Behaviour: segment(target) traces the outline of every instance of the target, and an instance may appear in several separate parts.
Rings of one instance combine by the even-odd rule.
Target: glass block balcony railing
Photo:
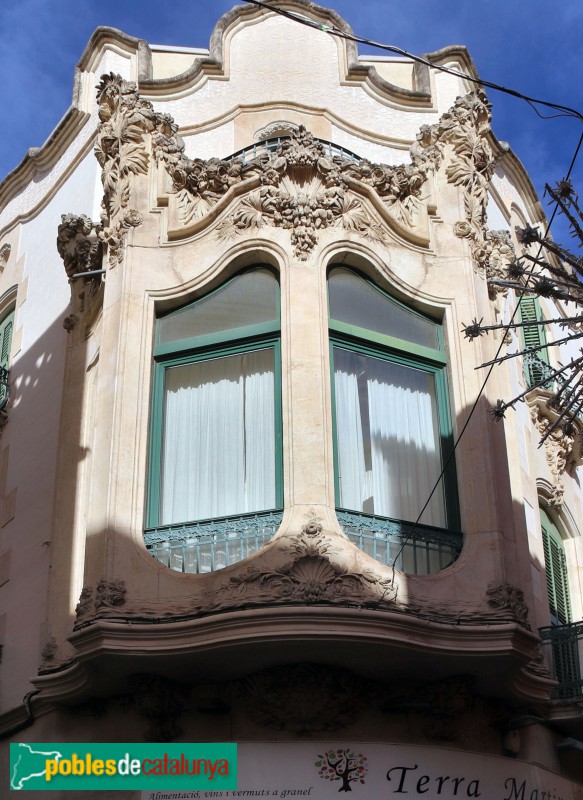
[[[551,693],[551,697],[555,699],[575,699],[583,697],[583,680],[581,674],[581,656],[583,652],[583,621],[562,625],[550,626],[539,629],[543,646],[546,652],[547,661],[552,667],[551,673],[558,683]]]
[[[273,155],[279,146],[285,141],[289,140],[290,136],[280,136],[258,142],[241,149],[229,156],[226,160],[230,161],[238,159],[245,164],[265,154],[269,155]],[[349,150],[326,140],[318,139],[316,141],[325,146],[325,155],[329,158],[337,156],[353,161],[357,163],[361,161],[361,157]]]
[[[462,534],[424,525],[373,516],[349,511],[337,510],[337,518],[346,535],[363,551],[381,563],[391,567],[394,563],[396,568],[406,573],[418,575],[432,574],[448,566],[456,560],[460,554],[463,542]]]
[[[257,551],[272,538],[281,523],[283,512],[273,511],[168,526],[145,530],[146,547],[154,558],[175,571],[194,574],[211,572],[238,562]]]

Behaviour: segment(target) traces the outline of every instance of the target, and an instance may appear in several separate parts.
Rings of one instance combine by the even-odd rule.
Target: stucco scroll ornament
[[[524,594],[522,590],[508,583],[504,583],[499,585],[490,585],[487,590],[488,604],[492,609],[505,611],[508,610],[515,619],[523,624],[527,624],[528,614],[528,607],[524,600]]]

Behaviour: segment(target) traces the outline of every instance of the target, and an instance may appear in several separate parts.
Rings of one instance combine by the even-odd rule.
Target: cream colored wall
[[[316,245],[303,261],[292,249],[289,230],[279,227],[247,228],[228,240],[216,231],[233,207],[180,231],[176,199],[160,189],[170,183],[160,164],[131,180],[131,208],[141,212],[142,224],[128,230],[124,262],[107,268],[101,312],[89,314],[67,335],[61,321],[69,311],[69,285],[53,245],[61,212],[85,213],[96,220],[98,167],[87,147],[97,120],[93,109],[92,118],[42,183],[30,187],[6,206],[0,228],[18,249],[18,256],[0,279],[27,287],[26,298],[19,298],[20,353],[14,364],[15,402],[0,444],[0,477],[2,450],[10,446],[6,488],[16,492],[16,517],[0,530],[0,554],[12,550],[10,580],[0,588],[7,601],[6,638],[18,646],[5,649],[1,671],[2,710],[15,707],[29,688],[45,642],[53,636],[57,647],[56,665],[77,656],[70,640],[81,586],[96,587],[101,580],[125,581],[128,607],[154,614],[155,609],[188,608],[207,595],[229,590],[241,564],[205,576],[174,573],[149,557],[143,542],[150,427],[153,328],[157,309],[177,306],[217,286],[242,267],[262,260],[277,268],[281,284],[285,518],[277,538],[243,565],[274,569],[282,562],[277,543],[287,534],[297,535],[312,512],[318,515],[342,565],[387,580],[393,572],[350,545],[337,523],[335,511],[326,281],[326,268],[336,260],[360,268],[391,294],[442,319],[448,362],[451,413],[454,431],[460,431],[479,392],[484,374],[474,368],[493,357],[500,342],[492,336],[471,342],[459,335],[463,325],[478,317],[494,323],[499,312],[509,316],[511,300],[491,303],[485,279],[474,270],[469,241],[454,234],[454,226],[465,216],[463,191],[448,182],[444,165],[428,183],[431,203],[423,203],[411,231],[392,221],[369,192],[358,196],[373,219],[382,219],[385,243],[341,227],[319,228]],[[422,124],[433,124],[461,92],[458,80],[435,75],[435,109],[411,109],[358,84],[346,85],[338,43],[318,30],[302,31],[301,48],[290,49],[297,28],[281,18],[269,17],[261,23],[235,27],[227,34],[226,80],[202,76],[194,88],[167,95],[157,88],[148,91],[155,108],[175,117],[191,158],[223,157],[252,142],[255,131],[276,120],[295,122],[372,160],[395,164],[409,161],[408,150]],[[456,454],[464,544],[461,558],[447,569],[430,576],[396,575],[400,599],[452,608],[484,605],[488,585],[506,583],[523,587],[534,627],[545,623],[545,591],[537,513],[537,483],[552,478],[536,429],[523,407],[500,426],[491,425],[488,409],[522,382],[521,370],[515,364],[494,371]],[[508,227],[515,205],[530,219],[523,188],[500,168],[494,179],[496,195],[490,206],[491,227]],[[110,50],[99,63],[132,77],[136,59]],[[566,501],[573,520],[581,519],[580,488],[566,476]],[[155,55],[157,74],[182,64],[182,57]],[[573,575],[582,574],[580,539],[569,548]],[[28,628],[18,627],[21,613],[31,622]]]

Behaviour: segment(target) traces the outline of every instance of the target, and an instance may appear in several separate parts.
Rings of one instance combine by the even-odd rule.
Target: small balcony
[[[229,161],[239,160],[246,164],[265,155],[271,156],[275,153],[280,145],[290,140],[291,136],[278,136],[255,143],[239,150],[228,157]],[[331,159],[336,156],[352,161],[355,163],[361,162],[361,157],[346,148],[323,139],[316,139],[317,142],[324,146],[326,156]]]
[[[559,700],[574,700],[583,698],[583,681],[581,675],[581,656],[583,652],[583,620],[568,624],[544,627],[539,630],[545,653],[547,664],[551,664],[551,673],[558,683],[551,693],[551,698]]]
[[[343,510],[337,510],[337,517],[341,527],[350,540],[366,553],[386,566],[393,566],[406,573],[416,575],[427,575],[437,572],[453,563],[459,556],[463,543],[463,534],[430,526]]]
[[[257,551],[271,539],[281,523],[283,512],[277,511],[264,512],[167,526],[145,530],[145,544],[151,555],[167,567],[179,572],[194,574],[213,572],[240,561]]]

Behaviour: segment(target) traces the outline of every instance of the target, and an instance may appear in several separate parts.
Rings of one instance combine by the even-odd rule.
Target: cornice
[[[343,641],[364,644],[379,644],[386,648],[411,648],[418,652],[456,656],[463,651],[464,656],[511,655],[527,662],[538,642],[538,636],[512,620],[488,621],[481,624],[453,625],[397,611],[379,611],[375,609],[295,605],[291,606],[263,607],[222,613],[177,621],[154,621],[98,619],[71,634],[69,640],[74,646],[81,661],[89,660],[97,653],[128,655],[137,652],[166,657],[175,653],[191,654],[224,649],[243,644],[265,644],[269,642],[300,642],[337,643]]]
[[[90,113],[84,112],[75,106],[71,106],[60,121],[42,146],[30,148],[20,163],[0,181],[0,212],[12,198],[33,181],[39,172],[47,172],[54,166],[63,153],[74,141],[91,117]]]
[[[209,56],[196,59],[189,69],[178,75],[160,79],[144,76],[140,78],[139,85],[140,91],[146,95],[154,94],[161,90],[165,92],[183,89],[194,84],[204,75],[224,76],[225,52],[224,48],[226,37],[236,24],[254,22],[262,16],[273,15],[271,11],[251,5],[237,5],[219,19],[211,35],[209,50]],[[432,102],[428,70],[426,66],[414,65],[414,77],[418,88],[413,90],[398,86],[381,77],[374,66],[359,63],[357,44],[344,39],[341,44],[345,49],[347,72],[345,79],[350,82],[367,82],[380,94],[406,107],[417,109],[432,108]],[[290,10],[299,11],[343,32],[352,35],[353,31],[348,23],[334,11],[306,0],[274,0],[273,5]]]
[[[522,162],[512,149],[508,142],[498,140],[494,132],[490,131],[489,136],[497,162],[511,179],[524,201],[526,208],[533,224],[542,224],[546,230],[547,220],[546,215],[535,188]]]

